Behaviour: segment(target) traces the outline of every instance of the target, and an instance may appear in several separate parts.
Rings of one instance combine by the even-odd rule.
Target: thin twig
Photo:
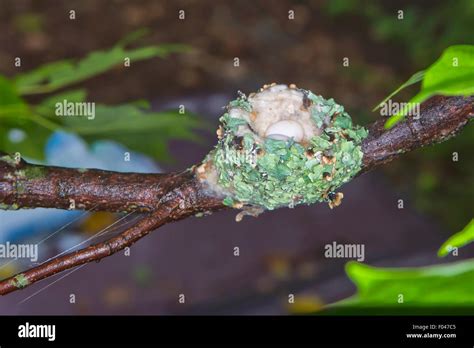
[[[177,208],[176,202],[171,202],[161,206],[159,209],[145,217],[133,226],[120,234],[103,242],[95,244],[71,253],[54,258],[35,267],[0,282],[0,294],[3,295],[32,284],[45,278],[66,270],[89,262],[96,261],[113,254],[131,245],[154,229],[167,222],[172,210]]]

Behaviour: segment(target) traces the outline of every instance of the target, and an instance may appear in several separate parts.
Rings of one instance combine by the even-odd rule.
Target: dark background
[[[144,27],[151,28],[147,43],[186,43],[194,48],[192,52],[137,63],[125,72],[121,68],[85,82],[91,100],[103,103],[117,103],[139,99],[149,99],[157,110],[165,106],[184,104],[214,125],[227,102],[235,98],[237,90],[249,93],[269,82],[292,83],[343,104],[356,123],[368,123],[380,116],[369,110],[412,74],[435,61],[444,48],[452,44],[472,43],[472,2],[405,1],[393,2],[359,1],[112,1],[52,1],[0,0],[0,73],[11,77],[17,72],[11,62],[20,55],[25,70],[59,59],[81,57],[94,50],[108,48],[131,31]],[[0,314],[154,314],[199,313],[250,314],[292,313],[286,304],[289,292],[301,297],[303,312],[352,295],[356,290],[344,273],[345,260],[324,259],[324,245],[330,242],[365,244],[366,263],[381,266],[414,266],[440,263],[435,253],[446,238],[463,227],[472,216],[472,126],[457,138],[433,148],[418,150],[383,168],[358,178],[344,188],[343,205],[332,211],[324,204],[267,212],[257,218],[246,218],[240,223],[234,222],[235,211],[221,212],[205,218],[192,218],[161,228],[132,247],[130,257],[120,253],[97,263],[87,265],[21,304],[16,304],[50,283],[51,279],[0,299]],[[173,142],[170,149],[176,162],[164,166],[167,170],[182,169],[200,161],[216,141],[213,132],[208,132],[204,144]],[[405,101],[417,91],[415,86],[400,96]],[[396,18],[398,9],[403,9],[406,17],[402,22]],[[178,20],[179,9],[186,10],[186,20]],[[177,303],[180,292],[186,295],[186,304]],[[240,57],[240,68],[233,67],[233,57]],[[460,162],[451,160],[453,150],[459,153]],[[76,21],[68,18],[70,9],[76,10]],[[295,20],[288,20],[288,10],[295,10]],[[397,209],[398,199],[404,199],[405,209]],[[76,294],[76,304],[69,304],[69,294]],[[350,67],[343,67],[343,57],[350,58]],[[461,258],[473,253],[472,247],[467,247]],[[240,247],[240,257],[233,256],[234,246]]]

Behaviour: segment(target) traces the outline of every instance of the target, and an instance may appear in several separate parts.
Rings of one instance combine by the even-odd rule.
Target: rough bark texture
[[[388,130],[384,129],[385,119],[381,118],[368,127],[369,131],[369,136],[363,141],[362,148],[364,154],[363,161],[363,171],[365,172],[390,161],[402,154],[424,146],[442,142],[459,133],[462,129],[474,115],[474,97],[446,97],[436,96],[423,103],[420,108],[420,117],[416,119],[409,117]]]
[[[166,183],[159,185],[162,189],[150,206],[153,211],[137,223],[119,235],[100,243],[95,244],[74,252],[55,258],[0,282],[0,296],[11,292],[25,287],[33,283],[62,271],[93,261],[97,261],[131,245],[155,229],[166,223],[182,219],[200,212],[214,211],[224,208],[222,198],[209,195],[196,178],[192,171],[186,171],[181,173],[164,176],[155,176],[159,181],[167,177]],[[114,178],[113,182],[123,175],[134,177],[141,174],[125,174],[95,171],[100,176],[105,174]],[[99,192],[92,195],[104,197],[108,191],[105,186],[95,185]],[[117,202],[114,198],[113,205],[105,208],[117,207]],[[128,204],[125,196],[122,200],[124,207]],[[54,200],[50,199],[47,204],[51,204]],[[151,188],[154,195],[156,188]],[[133,188],[132,182],[127,183]],[[88,178],[98,180],[92,176]],[[146,191],[140,186],[141,191]],[[89,189],[91,185],[85,185]],[[163,191],[165,187],[168,191]]]
[[[159,174],[120,173],[98,170],[84,170],[38,166],[21,161],[17,164],[7,161],[0,161],[0,207],[13,209],[41,207],[70,208],[72,198],[76,209],[93,209],[97,211],[134,211],[149,212],[149,214],[136,224],[119,235],[108,240],[62,256],[0,282],[0,295],[4,295],[62,271],[89,262],[99,260],[129,246],[155,229],[167,223],[185,218],[196,213],[216,211],[224,208],[221,197],[216,197],[202,185],[196,177],[193,169],[178,173]],[[420,147],[440,142],[458,134],[474,115],[474,97],[435,97],[422,104],[420,119],[409,118],[388,130],[383,129],[385,119],[380,119],[368,127],[369,135],[362,144],[364,155],[362,172],[368,171],[392,160],[404,153]]]
[[[159,199],[174,187],[189,178],[178,173],[160,174],[122,173],[93,169],[86,170],[32,165],[23,161],[15,166],[4,161],[0,161],[0,177],[4,178],[0,182],[0,202],[14,208],[29,208],[40,207],[69,209],[73,200],[76,209],[86,210],[93,209],[99,211],[125,212],[132,211],[150,212],[155,209]]]

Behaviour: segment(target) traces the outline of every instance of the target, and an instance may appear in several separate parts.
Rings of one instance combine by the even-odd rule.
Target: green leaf
[[[17,75],[13,82],[0,75],[0,148],[9,152],[18,152],[35,159],[42,159],[45,142],[53,130],[62,129],[78,133],[90,142],[101,139],[115,140],[132,149],[162,159],[168,159],[167,142],[172,139],[201,140],[194,132],[194,129],[203,127],[203,123],[188,112],[185,116],[176,112],[150,113],[150,102],[142,100],[127,104],[115,106],[97,105],[94,119],[90,119],[86,116],[57,116],[55,111],[57,102],[80,103],[85,101],[87,95],[85,89],[75,89],[50,96],[35,106],[30,106],[23,101],[20,94],[49,93],[72,84],[80,82],[124,63],[124,59],[128,58],[133,62],[154,57],[164,57],[173,52],[180,52],[188,50],[188,46],[177,44],[167,44],[125,49],[124,46],[144,35],[145,31],[138,31],[127,36],[112,48],[108,50],[92,52],[82,60],[63,60],[44,65],[27,73]],[[22,136],[10,137],[11,131]]]
[[[438,60],[427,69],[426,68],[420,92],[410,100],[410,103],[421,103],[434,95],[457,96],[468,96],[474,94],[474,45],[456,45],[446,49]],[[409,108],[405,108],[398,113],[390,117],[385,124],[385,128],[390,128],[404,118]]]
[[[410,268],[378,268],[352,261],[346,264],[346,272],[357,287],[357,294],[353,297],[334,304],[335,307],[386,307],[415,306],[419,307],[436,306],[464,307],[474,305],[474,259],[460,262],[426,267]],[[399,294],[403,294],[403,302],[399,303]]]
[[[59,125],[49,120],[34,112],[33,110],[18,94],[13,83],[0,75],[0,118],[5,129],[23,126],[30,123],[35,127],[40,126],[49,130],[50,131],[57,129]]]
[[[70,90],[53,95],[41,101],[39,105],[37,105],[35,109],[40,113],[48,115],[52,115],[57,103],[63,103],[63,101],[71,102],[76,103],[83,102],[86,100],[87,92],[85,89],[73,89],[75,90]]]
[[[44,160],[44,146],[52,131],[42,127],[38,127],[38,125],[31,121],[26,122],[15,126],[7,127],[2,124],[0,126],[0,149],[8,153],[21,152],[22,157],[39,160]],[[24,137],[19,141],[12,141],[10,136],[11,132],[24,132]]]
[[[62,60],[51,63],[42,65],[35,69],[26,73],[16,75],[15,82],[16,87],[21,94],[27,94],[27,89],[39,88],[39,84],[44,81],[57,72],[64,71],[68,69],[72,64],[71,60]]]
[[[431,66],[427,71],[423,80],[421,93],[426,96],[425,99],[435,94],[450,95],[461,95],[466,96],[474,93],[474,46],[468,45],[452,46],[445,50],[440,59]]]
[[[114,106],[100,105],[95,106],[95,117],[79,116],[64,116],[60,117],[63,125],[69,130],[76,133],[89,142],[101,139],[114,140],[128,147],[132,150],[140,152],[162,160],[169,160],[169,155],[167,149],[167,142],[172,139],[180,139],[192,141],[199,141],[200,137],[195,134],[194,129],[203,128],[204,124],[194,115],[188,113],[183,115],[176,111],[158,112],[152,112],[142,103],[131,103]]]
[[[43,159],[43,145],[50,133],[50,130],[38,126],[35,118],[29,107],[18,94],[13,83],[0,75],[0,149],[9,153],[20,152],[22,156],[38,159]],[[21,136],[11,137],[12,132]]]
[[[423,71],[419,71],[411,76],[409,79],[400,86],[393,92],[372,109],[372,111],[375,111],[381,107],[390,99],[397,94],[402,90],[422,80],[424,76],[425,72]]]
[[[15,86],[11,81],[4,77],[0,75],[0,105],[1,107],[0,112],[5,110],[5,106],[22,106],[22,107],[26,105],[22,99],[18,94],[16,90]]]
[[[141,28],[139,29],[134,31],[128,34],[124,37],[118,42],[117,42],[116,46],[120,46],[124,47],[136,41],[149,34],[151,29],[147,28]]]
[[[397,114],[389,117],[387,121],[385,122],[384,127],[385,129],[389,129],[391,128],[399,122],[405,117],[403,114]]]
[[[38,68],[26,73],[18,75],[15,80],[16,87],[20,94],[27,94],[48,93],[75,83],[80,82],[107,71],[116,66],[121,65],[123,66],[125,58],[129,58],[132,63],[138,61],[156,57],[164,58],[171,53],[176,52],[182,52],[188,50],[188,46],[179,44],[169,44],[155,45],[131,49],[127,49],[120,43],[110,49],[102,51],[96,51],[91,53],[80,61],[70,60],[64,60],[44,65]],[[131,40],[138,37],[129,37],[124,39],[123,43],[127,43]]]
[[[472,219],[468,225],[464,227],[464,229],[457,233],[451,236],[440,248],[438,252],[438,256],[441,257],[448,255],[452,250],[454,248],[459,248],[470,243],[474,241],[474,219]]]

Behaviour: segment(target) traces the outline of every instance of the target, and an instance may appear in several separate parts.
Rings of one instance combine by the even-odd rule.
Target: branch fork
[[[122,173],[92,169],[75,169],[34,165],[9,155],[0,153],[0,209],[18,209],[39,207],[69,209],[72,200],[74,209],[116,212],[141,212],[146,214],[140,221],[120,234],[107,240],[50,260],[30,269],[0,281],[0,295],[5,295],[68,269],[109,256],[131,245],[151,232],[167,223],[180,220],[190,216],[206,214],[226,208],[222,201],[224,197],[208,187],[207,183],[202,180],[202,165],[181,172],[161,174]],[[447,97],[435,96],[422,104],[419,119],[409,118],[389,129],[384,129],[385,119],[379,119],[367,127],[370,135],[362,141],[361,148],[363,153],[361,173],[366,172],[397,158],[402,154],[424,146],[444,141],[458,134],[474,116],[474,97]]]

